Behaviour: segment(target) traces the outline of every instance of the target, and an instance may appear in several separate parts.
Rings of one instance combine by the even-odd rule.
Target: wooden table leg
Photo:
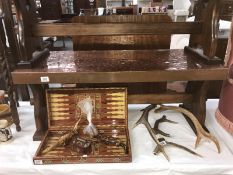
[[[34,114],[36,127],[36,131],[33,137],[33,140],[36,141],[41,140],[44,135],[46,130],[47,130],[48,126],[46,103],[45,91],[45,87],[42,85],[37,85],[33,84],[35,85],[30,85],[33,94],[34,104]]]
[[[197,118],[200,123],[203,127],[203,128],[207,130],[207,129],[205,126],[206,110],[206,106],[207,94],[209,87],[209,81],[189,81],[186,88],[186,92],[193,95],[193,99],[192,102],[188,103],[185,103],[181,106],[191,111]],[[191,121],[190,121],[186,118],[190,125],[196,134],[195,128],[192,123]]]

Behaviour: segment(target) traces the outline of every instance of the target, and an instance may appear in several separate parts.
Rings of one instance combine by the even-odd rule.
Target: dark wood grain
[[[21,60],[19,61],[27,61],[33,58],[33,55],[34,51],[41,47],[42,42],[42,38],[34,37],[31,35],[32,31],[32,27],[31,26],[37,23],[37,18],[35,1],[33,0],[14,0],[15,7],[16,11],[16,16],[18,24],[19,33],[18,34],[19,42],[19,46],[21,53]]]
[[[207,56],[211,58],[214,58],[216,54],[217,45],[218,37],[218,27],[219,23],[218,23],[220,12],[220,4],[221,6],[220,0],[213,0],[209,1],[204,18],[205,22],[203,28],[202,41],[203,53]],[[211,11],[213,13],[208,13]]]
[[[39,140],[41,140],[45,133],[45,132],[48,128],[47,112],[45,96],[45,87],[41,85],[32,85],[31,83],[30,87],[32,91],[34,99],[34,115],[36,127],[36,132],[33,137],[33,139],[34,141]]]
[[[204,0],[200,0],[196,2],[194,14],[195,14],[195,21],[203,21],[203,24],[202,33],[197,35],[195,34],[191,34],[190,39],[189,46],[192,47],[201,49],[202,47],[204,55],[210,59],[208,60],[215,59],[217,55],[222,61],[225,57],[223,56],[222,58],[222,54],[218,54],[223,51],[221,50],[227,46],[223,43],[221,38],[220,40],[218,35],[219,29],[219,20],[226,14],[230,15],[231,11],[231,7],[233,7],[233,1],[223,0],[210,0],[208,1]],[[224,44],[224,46],[221,45]]]
[[[208,7],[207,5],[208,1],[204,0],[197,0],[199,1],[196,1],[194,16],[195,14],[195,21],[203,21],[203,23],[210,27],[203,26],[203,28],[206,28],[203,32],[202,34],[192,34],[190,37],[190,41],[189,46],[193,48],[205,48],[205,53],[207,57],[206,58],[202,57],[209,62],[213,62],[217,58],[219,63],[220,62],[224,62],[227,44],[227,38],[220,37],[217,32],[219,31],[218,22],[220,19],[227,20],[231,20],[232,16],[233,5],[233,1],[231,0],[222,0],[219,2],[215,1],[215,3],[221,3],[216,6],[213,5],[214,1],[210,1],[208,2],[212,3],[211,8],[206,8]],[[214,82],[210,82],[210,86],[212,87],[208,93],[208,98],[215,98],[219,97],[220,91],[222,84],[221,80],[219,83]],[[215,12],[211,14],[210,11],[211,11]],[[212,46],[209,45],[212,43]],[[212,56],[210,56],[210,53],[211,53]],[[207,51],[208,53],[209,55],[207,55]],[[214,39],[212,38],[215,37]]]
[[[172,23],[168,23],[146,24],[135,24],[131,23],[117,24],[75,24],[71,23],[55,24],[37,24],[32,28],[33,36],[67,36],[86,35],[91,35],[89,36],[96,35],[127,35],[150,34],[189,34],[191,33],[196,34],[201,32],[202,27],[202,23],[198,22],[176,22]]]
[[[8,100],[10,107],[13,121],[16,126],[16,130],[19,131],[21,130],[19,117],[17,109],[16,94],[16,88],[12,81],[11,71],[9,63],[9,56],[7,51],[5,34],[6,33],[2,32],[0,34],[0,65],[2,66],[2,72],[0,72],[0,77],[3,77],[3,82],[1,82],[1,84],[4,82],[5,87],[7,91],[8,96]],[[0,31],[3,31],[3,22],[1,18],[0,19]],[[2,65],[1,63],[5,62]]]
[[[77,34],[77,36],[72,36],[73,44],[73,50],[77,51],[84,50],[82,51],[95,50],[140,50],[163,49],[169,49],[171,40],[171,34],[161,35],[154,35],[156,34],[150,35],[147,34],[143,35],[117,35],[85,36]],[[96,17],[94,16],[77,16],[72,19],[72,23],[87,24],[103,24],[108,23],[112,24],[125,23],[146,24],[161,23],[168,23],[173,21],[170,16],[162,14],[164,15],[152,15],[154,16],[146,15],[142,16],[138,15],[139,16],[131,15],[117,15]],[[109,87],[116,86],[127,87],[129,94],[135,94],[140,93],[144,94],[165,92],[167,84],[166,82],[154,83],[156,82],[144,82],[142,83],[138,83],[98,84],[78,84],[78,87],[82,86],[83,87]]]
[[[154,103],[152,104],[170,103],[184,103],[191,102],[193,97],[192,94],[181,93],[177,93],[175,92],[171,93],[167,92],[169,93],[164,93],[158,94],[160,93],[152,94],[145,94],[139,95],[141,94],[133,95],[129,95],[128,98],[128,103],[131,104],[147,104]]]
[[[192,93],[193,95],[193,99],[192,103],[184,103],[183,106],[184,107],[191,111],[195,116],[204,128],[206,116],[206,107],[207,93],[209,88],[210,82],[208,81],[196,81],[194,82],[189,82],[186,88],[186,92],[188,93]],[[192,128],[194,131],[195,133],[195,127],[192,125],[194,124],[190,124]],[[189,119],[188,122],[190,122]]]
[[[163,35],[147,35],[149,34],[141,35],[132,35],[134,34],[126,35],[115,35],[89,36],[80,36],[78,32],[76,36],[72,37],[73,43],[73,49],[78,51],[83,50],[136,50],[149,49],[147,50],[154,49],[170,49],[171,34]],[[98,17],[97,18],[92,16],[88,17],[84,16],[78,16],[73,18],[72,21],[73,23],[96,24],[110,23],[111,24],[126,23],[145,24],[149,24],[165,22],[172,22],[172,19],[168,15],[164,15],[144,16],[140,16],[126,15],[120,16],[116,16]],[[105,33],[105,29],[104,31],[103,33]]]
[[[19,61],[23,59],[22,56],[21,50],[20,50],[17,36],[16,23],[13,18],[14,17],[12,11],[12,3],[13,2],[9,1],[0,0],[2,4],[2,9],[4,13],[4,22],[6,34],[8,39],[9,47],[7,47],[8,57],[8,63],[10,70],[16,69],[15,68],[16,66]],[[28,91],[27,86],[23,85],[17,87],[19,94],[20,95],[22,100],[29,100],[29,95]],[[16,91],[16,96],[18,96],[17,93]],[[5,32],[3,31],[2,31],[3,33]]]
[[[61,3],[61,1],[59,0],[43,0],[39,1],[41,2],[41,7],[39,11],[40,17],[44,20],[53,20],[60,19],[62,14]]]
[[[226,78],[227,72],[227,68],[220,65],[208,65],[199,59],[196,58],[191,54],[186,53],[182,50],[163,50],[143,51],[138,50],[134,51],[130,50],[128,51],[76,51],[52,52],[47,60],[33,69],[23,69],[15,70],[12,74],[14,83],[19,84],[41,84],[40,77],[44,76],[48,76],[50,80],[49,83],[109,83],[132,82],[156,82],[186,80],[221,80]]]
[[[1,0],[2,4],[2,9],[5,15],[4,16],[4,21],[9,44],[13,59],[12,60],[8,60],[12,63],[10,64],[16,65],[19,60],[20,62],[21,56],[22,58],[20,50],[18,43],[17,34],[15,30],[15,24],[13,18],[12,11],[11,7],[12,7],[11,1],[7,1]]]
[[[165,20],[164,22],[171,22],[171,20],[169,16],[168,15],[160,14],[158,15],[119,15],[101,16],[75,16],[72,20],[72,22],[77,23],[91,24],[108,23],[134,23],[138,24],[140,23],[144,24],[149,23],[159,23]]]
[[[121,16],[77,18],[80,20],[77,24],[39,24],[29,20],[29,22],[24,31],[30,31],[24,35],[29,38],[34,38],[42,36],[107,36],[113,37],[117,36],[150,35],[152,36],[157,35],[162,38],[163,35],[180,34],[191,34],[190,48],[196,49],[201,48],[203,57],[193,52],[184,52],[184,50],[169,50],[168,48],[161,50],[133,50],[122,50],[108,51],[104,50],[98,51],[58,52],[51,52],[49,57],[31,69],[17,69],[12,74],[14,83],[19,84],[77,83],[78,85],[89,84],[108,84],[112,85],[124,83],[138,83],[145,82],[150,83],[176,81],[189,81],[185,94],[164,94],[157,98],[149,98],[148,94],[144,96],[136,96],[140,94],[133,95],[130,102],[137,103],[136,97],[141,102],[172,101],[176,102],[179,100],[189,107],[192,112],[198,116],[199,121],[203,123],[205,107],[205,101],[208,88],[209,80],[225,80],[228,72],[227,68],[216,62],[212,65],[207,64],[204,60],[209,60],[215,58],[216,51],[218,20],[220,9],[220,0],[213,0],[209,1],[199,0],[204,10],[195,16],[195,22],[165,22],[161,21],[163,15],[153,16],[140,16],[132,15],[127,17]],[[24,16],[25,8],[18,6],[19,14],[22,14],[24,19],[22,21],[26,23],[30,15]],[[41,82],[41,77],[49,77],[49,82]],[[26,61],[33,60],[33,57],[26,57]],[[122,41],[123,45],[128,45],[127,41]],[[93,48],[101,49],[96,44]],[[200,82],[202,82],[200,86],[195,84]],[[190,88],[192,84],[197,88]],[[36,110],[39,110],[39,105],[37,105]],[[37,89],[37,95],[41,91]],[[27,1],[23,0],[20,3],[24,3]]]
[[[138,50],[163,49],[168,49],[170,48],[170,44],[171,36],[169,35],[128,35],[114,36],[108,35],[110,36],[77,36],[73,37],[73,49],[76,50],[106,50]]]

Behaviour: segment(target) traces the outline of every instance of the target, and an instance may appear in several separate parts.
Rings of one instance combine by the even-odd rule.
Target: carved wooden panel
[[[132,49],[136,50],[143,49],[169,49],[170,45],[171,35],[167,34],[159,35],[127,35],[93,36],[78,36],[78,33],[77,36],[73,37],[73,49],[76,50],[128,50]],[[171,18],[166,15],[156,16],[139,16],[125,15],[123,16],[118,16],[96,17],[98,18],[92,17],[74,17],[73,20],[74,23],[82,23],[91,24],[96,23],[94,24],[103,23],[130,23],[134,22],[140,24],[149,24],[157,22],[171,22]],[[130,27],[130,24],[125,24],[125,27]]]

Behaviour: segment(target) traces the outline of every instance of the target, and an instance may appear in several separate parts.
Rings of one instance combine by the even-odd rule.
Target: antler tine
[[[155,108],[156,107],[158,106],[155,104],[151,104],[149,105],[143,109],[139,110],[142,111],[149,111]]]
[[[202,138],[204,137],[208,138],[208,139],[213,141],[217,148],[219,154],[220,152],[220,145],[216,137],[205,131],[202,127],[197,119],[192,113],[185,109],[180,107],[174,106],[165,106],[161,105],[159,108],[155,109],[156,114],[159,111],[172,110],[176,110],[174,111],[180,112],[184,114],[189,118],[190,118],[194,125],[196,129],[197,133],[197,137],[195,145],[195,149],[198,146]]]
[[[176,124],[177,124],[179,123],[168,119],[167,119],[166,115],[163,115],[162,118],[162,122],[166,122]]]
[[[154,128],[153,128],[156,134],[160,134],[166,137],[170,137],[170,134],[166,133],[159,129],[159,124],[165,122],[176,124],[177,124],[177,122],[167,119],[166,115],[163,115],[162,118],[159,119],[155,121],[154,126]]]
[[[140,111],[143,111],[143,113],[139,120],[135,123],[134,127],[135,127],[140,124],[143,124],[147,129],[150,135],[157,145],[156,148],[156,154],[161,153],[163,154],[168,161],[170,161],[170,160],[164,149],[164,146],[160,144],[156,136],[156,133],[155,132],[151,127],[148,121],[148,116],[150,111],[156,107],[158,105],[152,104],[148,106],[144,109]]]
[[[143,113],[139,120],[134,124],[133,128],[134,128],[140,124],[145,124],[145,122],[148,122],[148,118],[149,112],[157,106],[158,105],[152,104],[148,106],[147,107],[139,111],[143,111]]]

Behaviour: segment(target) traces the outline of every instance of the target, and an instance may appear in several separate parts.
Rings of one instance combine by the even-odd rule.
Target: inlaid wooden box
[[[64,164],[69,163],[102,163],[106,162],[111,163],[131,162],[132,159],[131,154],[130,142],[128,128],[128,123],[127,90],[124,88],[99,88],[97,89],[49,89],[46,91],[48,118],[48,130],[39,147],[33,159],[35,164],[55,164],[60,163]],[[96,145],[91,149],[91,153],[84,155],[72,150],[70,145],[56,147],[55,149],[46,154],[41,153],[48,147],[56,141],[62,136],[70,131],[81,116],[81,120],[79,124],[80,127],[78,132],[82,138],[83,134],[83,128],[89,123],[86,119],[86,114],[84,114],[78,106],[78,102],[88,97],[90,97],[94,106],[93,111],[93,117],[92,122],[97,128],[99,133],[106,136],[115,138],[126,144],[128,148],[127,154],[122,147],[100,143]]]

